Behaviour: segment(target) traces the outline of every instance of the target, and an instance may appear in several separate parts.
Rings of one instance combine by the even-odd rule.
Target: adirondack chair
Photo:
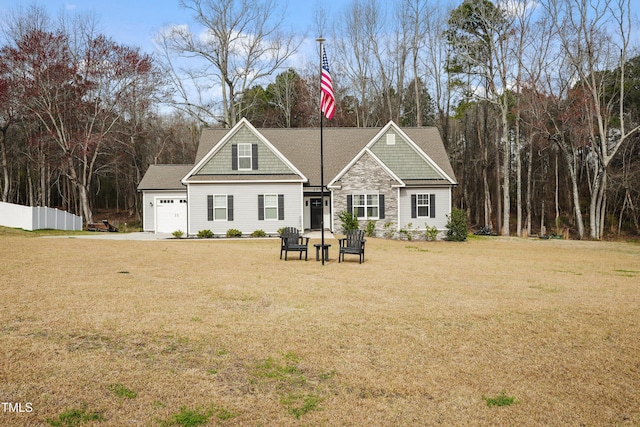
[[[364,230],[351,230],[346,233],[346,237],[338,239],[340,247],[338,260],[339,262],[344,261],[344,254],[352,254],[359,255],[359,261],[360,263],[364,262],[365,243],[364,234]]]
[[[282,254],[285,253],[285,260],[287,260],[288,252],[291,251],[299,251],[299,259],[302,259],[302,253],[305,252],[305,262],[307,259],[309,238],[301,236],[297,228],[293,227],[288,227],[283,229],[280,236],[281,240],[280,259],[282,259]]]

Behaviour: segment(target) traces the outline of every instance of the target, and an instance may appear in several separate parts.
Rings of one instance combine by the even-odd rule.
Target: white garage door
[[[183,198],[157,198],[155,203],[156,211],[156,232],[165,233],[172,233],[177,230],[181,230],[186,233],[187,225],[187,201]]]

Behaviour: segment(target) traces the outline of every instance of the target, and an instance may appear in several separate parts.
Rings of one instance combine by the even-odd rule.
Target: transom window
[[[378,219],[379,215],[379,194],[354,194],[353,197],[352,213],[359,219]]]
[[[248,143],[238,143],[238,170],[252,170],[252,144]]]
[[[278,220],[278,194],[264,194],[264,218],[267,220]]]

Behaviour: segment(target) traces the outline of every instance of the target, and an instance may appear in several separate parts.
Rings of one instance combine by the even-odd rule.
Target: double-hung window
[[[209,195],[207,198],[208,221],[233,221],[233,195],[219,195]]]
[[[358,219],[379,219],[380,216],[379,211],[380,196],[377,194],[352,194],[352,212]]]
[[[416,206],[417,210],[417,217],[430,217],[430,211],[429,194],[417,194]]]
[[[258,197],[258,220],[285,220],[284,203],[284,194],[260,194]]]
[[[411,195],[411,218],[435,218],[436,213],[435,208],[435,194],[423,193],[420,193]]]
[[[238,170],[252,170],[252,144],[248,143],[238,143]]]
[[[264,199],[264,216],[265,220],[278,220],[278,194],[265,194]]]
[[[218,221],[223,220],[221,221],[227,220],[227,195],[214,195],[214,220]]]

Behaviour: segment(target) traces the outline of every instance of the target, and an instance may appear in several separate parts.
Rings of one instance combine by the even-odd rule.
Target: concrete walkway
[[[78,235],[58,236],[42,236],[46,238],[59,238],[82,239],[112,240],[148,241],[169,239],[173,237],[171,233],[161,233],[139,232],[126,233],[116,232],[94,232],[96,233]]]
[[[304,237],[308,237],[312,239],[320,239],[322,238],[321,231],[310,231],[308,232],[303,234]],[[335,239],[335,237],[329,230],[325,230],[325,240],[328,239]]]

